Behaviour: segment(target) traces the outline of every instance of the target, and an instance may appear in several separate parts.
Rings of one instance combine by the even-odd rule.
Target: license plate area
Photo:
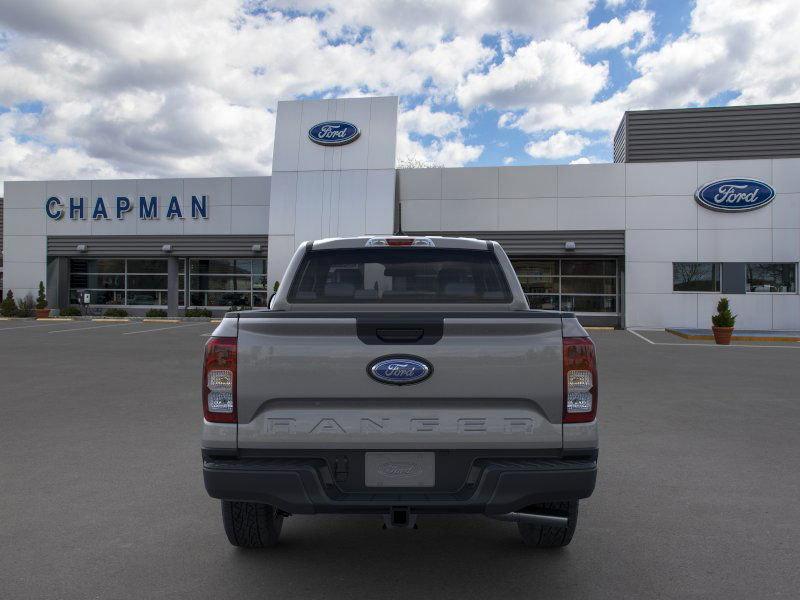
[[[435,487],[435,452],[365,452],[365,487]]]

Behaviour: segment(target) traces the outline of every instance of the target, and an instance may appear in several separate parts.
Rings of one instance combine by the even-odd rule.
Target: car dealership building
[[[272,176],[120,180],[6,181],[3,219],[3,287],[21,298],[45,281],[49,306],[62,309],[85,299],[96,312],[119,305],[135,315],[155,306],[180,315],[186,307],[208,307],[219,312],[232,305],[264,306],[296,247],[303,241],[329,237],[395,233],[466,236],[498,240],[510,255],[532,307],[574,311],[585,323],[629,327],[707,327],[720,295],[729,297],[740,328],[800,329],[797,269],[800,258],[800,104],[627,112],[615,136],[614,164],[396,169],[397,97],[284,101],[278,104]]]

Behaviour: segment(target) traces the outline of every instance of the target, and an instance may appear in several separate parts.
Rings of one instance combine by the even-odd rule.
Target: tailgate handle
[[[385,342],[402,343],[411,343],[419,341],[424,336],[424,329],[376,329],[376,336],[381,340]]]

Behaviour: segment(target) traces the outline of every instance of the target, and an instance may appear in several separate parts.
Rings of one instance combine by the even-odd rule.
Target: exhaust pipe
[[[568,525],[568,518],[563,516],[538,513],[520,512],[513,512],[497,515],[488,515],[494,519],[504,521],[528,523],[534,525],[558,528],[566,528]]]

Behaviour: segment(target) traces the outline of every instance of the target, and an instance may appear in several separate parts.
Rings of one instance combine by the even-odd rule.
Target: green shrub
[[[717,307],[717,314],[712,316],[712,322],[715,327],[734,327],[736,316],[731,312],[728,299],[724,297],[719,300]]]
[[[75,307],[68,307],[60,311],[60,316],[70,317],[75,316],[81,316],[82,314],[79,308]]]
[[[127,317],[129,313],[125,310],[120,308],[110,308],[105,311],[104,316],[107,317]]]
[[[150,318],[154,318],[167,317],[167,312],[162,309],[149,309],[146,313],[146,317]]]
[[[35,306],[37,310],[38,309],[45,309],[47,306],[47,302],[44,285],[42,281],[39,281],[38,292]]]
[[[213,315],[210,310],[202,308],[189,308],[185,310],[185,317],[205,317],[209,318]]]
[[[16,316],[17,312],[17,305],[13,295],[13,293],[10,289],[7,293],[6,298],[0,304],[0,313],[4,317],[12,317]]]

